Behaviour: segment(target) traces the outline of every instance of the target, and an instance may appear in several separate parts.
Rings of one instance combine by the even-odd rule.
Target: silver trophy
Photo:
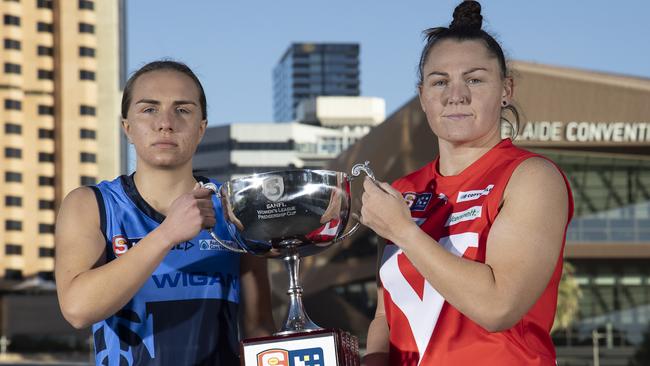
[[[214,184],[209,183],[204,186],[213,190],[220,199],[231,236],[234,240],[226,240],[219,238],[210,230],[212,237],[221,245],[229,250],[248,253],[269,258],[282,258],[289,275],[289,293],[290,299],[287,318],[278,335],[284,335],[321,330],[307,315],[302,304],[302,287],[299,280],[299,263],[301,257],[313,255],[346,238],[354,233],[360,225],[358,221],[349,231],[344,233],[350,214],[351,199],[350,192],[350,182],[363,172],[375,181],[374,175],[366,161],[365,164],[356,164],[351,171],[351,175],[341,172],[325,170],[292,170],[268,172],[231,180],[223,184],[219,190]]]

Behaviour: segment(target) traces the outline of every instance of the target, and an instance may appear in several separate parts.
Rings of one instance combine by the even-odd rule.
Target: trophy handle
[[[369,166],[369,161],[366,161],[362,164],[357,164],[352,167],[351,174],[349,181],[351,181],[360,176],[363,171],[376,185],[376,178],[374,173]],[[359,214],[354,213],[350,216],[356,217],[357,221],[354,225],[348,232],[333,240],[333,243],[339,242],[346,239],[350,236],[354,234],[359,228],[361,224],[358,220]]]
[[[217,243],[223,247],[233,252],[246,253],[247,251],[232,245],[230,241],[220,239],[213,230],[213,228],[207,228],[206,230]],[[215,184],[210,182],[208,183],[199,182],[202,188],[206,188],[210,190],[220,199],[222,198],[221,194],[217,188]]]

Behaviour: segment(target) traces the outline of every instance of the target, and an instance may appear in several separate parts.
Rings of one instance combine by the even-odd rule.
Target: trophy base
[[[357,338],[349,333],[339,329],[324,329],[315,331],[295,333],[288,335],[255,338],[243,340],[240,344],[240,366],[246,366],[331,366],[360,366],[360,358]]]

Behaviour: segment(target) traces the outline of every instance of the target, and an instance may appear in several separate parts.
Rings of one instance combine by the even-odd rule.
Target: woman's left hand
[[[362,196],[361,223],[373,230],[377,234],[386,239],[397,244],[401,242],[401,240],[411,227],[415,225],[411,218],[410,211],[401,193],[385,182],[373,181],[366,177],[364,181],[364,192]]]

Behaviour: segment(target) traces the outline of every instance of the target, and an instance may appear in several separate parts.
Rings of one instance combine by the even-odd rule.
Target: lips
[[[173,148],[178,146],[174,141],[170,140],[160,140],[153,143],[152,146],[160,148]]]
[[[472,114],[456,113],[452,113],[454,114],[449,114],[443,115],[443,117],[448,119],[456,121],[465,119],[472,116]]]

